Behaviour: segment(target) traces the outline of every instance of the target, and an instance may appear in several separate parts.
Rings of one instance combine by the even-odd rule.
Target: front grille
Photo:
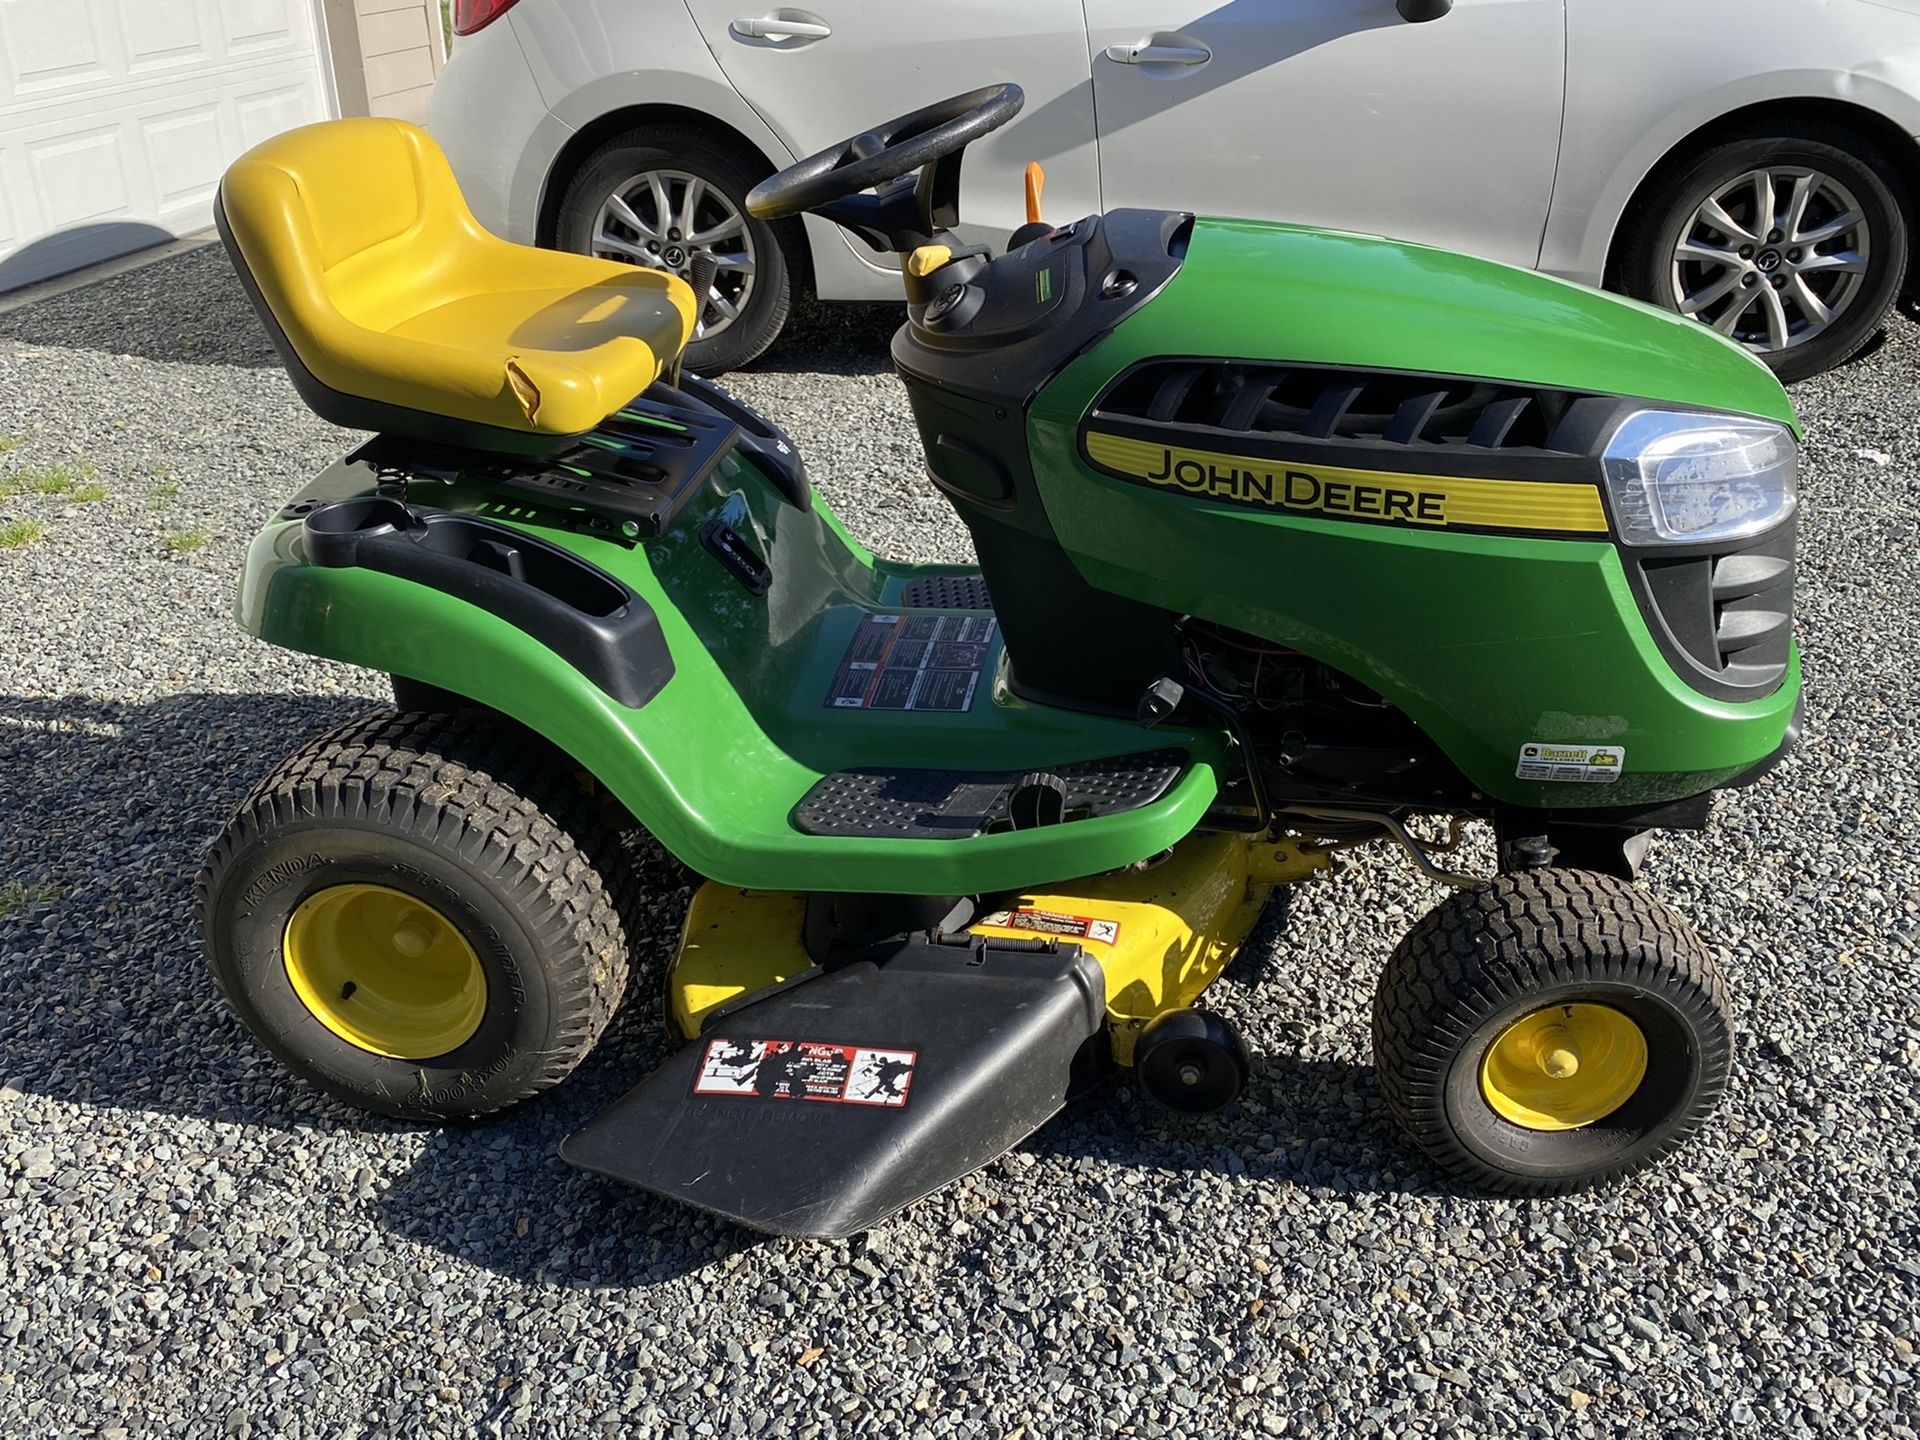
[[[1371,443],[1408,447],[1446,447],[1479,451],[1533,450],[1586,456],[1593,433],[1588,425],[1568,424],[1588,409],[1613,411],[1616,400],[1569,391],[1460,378],[1311,366],[1281,366],[1218,360],[1151,361],[1128,371],[1096,405],[1095,417],[1290,439]]]
[[[1744,548],[1676,556],[1649,548],[1627,552],[1628,570],[1644,612],[1664,651],[1698,687],[1723,698],[1748,698],[1779,685],[1790,656],[1795,530],[1791,521]]]
[[[1096,402],[1081,433],[1084,455],[1090,430],[1158,445],[1209,448],[1308,465],[1316,462],[1391,473],[1556,481],[1601,485],[1599,455],[1622,414],[1647,403],[1628,397],[1445,375],[1192,357],[1145,360],[1123,373]],[[1751,700],[1778,687],[1790,658],[1795,526],[1790,522],[1745,546],[1621,548],[1621,559],[1640,611],[1662,654],[1689,686],[1720,699]]]

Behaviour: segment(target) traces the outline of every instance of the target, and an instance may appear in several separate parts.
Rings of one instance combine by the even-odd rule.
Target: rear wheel
[[[200,881],[207,956],[216,980],[243,1022],[295,1075],[354,1105],[406,1119],[465,1118],[500,1109],[561,1081],[592,1049],[621,997],[627,977],[626,874],[619,845],[619,820],[537,738],[467,713],[385,713],[350,724],[301,748],[253,790],[210,851]]]
[[[1378,986],[1374,1012],[1374,1047],[1383,1093],[1400,1122],[1428,1155],[1459,1177],[1487,1188],[1522,1194],[1563,1193],[1623,1178],[1658,1160],[1691,1134],[1716,1105],[1730,1072],[1732,1040],[1724,986],[1701,940],[1678,916],[1622,879],[1587,872],[1543,867],[1510,875],[1450,897],[1421,921],[1396,950]]]
[[[1839,126],[1780,119],[1721,137],[1705,149],[1667,163],[1644,188],[1624,222],[1617,281],[1628,293],[1701,321],[1755,351],[1786,381],[1809,377],[1848,360],[1874,338],[1899,291],[1911,255],[1910,196],[1897,168],[1877,145]]]
[[[769,171],[760,159],[692,127],[667,125],[627,131],[596,150],[567,183],[556,221],[560,248],[663,270],[688,278],[695,254],[709,254],[718,266],[685,358],[688,368],[711,376],[746,364],[762,354],[782,330],[791,305],[790,263],[799,250],[797,222],[764,222],[746,214],[745,193]]]

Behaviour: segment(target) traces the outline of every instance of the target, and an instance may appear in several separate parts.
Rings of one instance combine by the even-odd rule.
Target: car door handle
[[[1147,43],[1136,45],[1112,45],[1105,50],[1106,58],[1116,63],[1129,65],[1150,64],[1195,65],[1203,63],[1211,58],[1211,50],[1203,46],[1179,46]]]
[[[739,18],[732,21],[729,28],[735,35],[744,38],[785,39],[792,38],[813,40],[828,38],[832,32],[827,23],[783,18],[776,15],[753,18]]]

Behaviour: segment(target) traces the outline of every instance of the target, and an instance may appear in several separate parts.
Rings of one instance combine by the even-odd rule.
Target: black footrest
[[[825,836],[961,840],[1012,826],[1008,802],[1026,772],[981,772],[873,767],[842,771],[823,777],[794,808],[790,822],[803,833]],[[1179,778],[1187,762],[1184,750],[1162,749],[1130,755],[1054,766],[1047,771],[1066,784],[1065,817],[1066,822],[1141,809],[1163,797]]]

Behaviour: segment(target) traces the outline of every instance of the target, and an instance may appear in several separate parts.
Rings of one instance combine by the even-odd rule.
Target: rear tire
[[[1675,254],[1683,237],[1695,232],[1694,219],[1708,199],[1746,173],[1766,169],[1807,171],[1829,178],[1856,201],[1868,247],[1865,268],[1826,327],[1782,348],[1756,351],[1784,382],[1803,379],[1837,366],[1859,353],[1880,330],[1907,273],[1913,242],[1911,196],[1898,168],[1876,144],[1840,125],[1787,118],[1759,123],[1718,136],[1703,149],[1668,158],[1635,198],[1623,221],[1611,283],[1628,294],[1671,310],[1681,310],[1675,274],[1696,300],[1727,270],[1717,265],[1678,267]],[[1744,277],[1755,281],[1704,307],[1709,320],[1737,301],[1750,301],[1776,277],[1791,286],[1791,245],[1770,246],[1762,232],[1754,259],[1774,250],[1776,270]],[[1755,302],[1745,320],[1756,326],[1765,319],[1763,305]],[[1794,325],[1806,323],[1796,303],[1788,317]],[[1822,287],[1835,282],[1813,273],[1809,282]],[[1782,204],[1792,189],[1782,185]]]
[[[1376,991],[1372,1037],[1383,1095],[1402,1125],[1426,1153],[1455,1176],[1486,1188],[1525,1196],[1564,1193],[1617,1181],[1654,1163],[1693,1133],[1717,1104],[1731,1071],[1732,1035],[1724,985],[1701,939],[1672,911],[1624,880],[1588,872],[1546,867],[1515,873],[1451,896],[1424,918],[1395,950]],[[1517,1053],[1529,1075],[1505,1068]]]
[[[622,223],[602,227],[602,210],[613,196],[625,194],[647,175],[666,172],[695,177],[714,192],[740,221],[747,243],[736,253],[732,239],[707,247],[730,254],[751,251],[751,277],[724,270],[716,276],[715,287],[733,293],[744,278],[752,280],[736,318],[728,318],[710,304],[702,318],[713,330],[707,338],[692,340],[684,350],[686,368],[710,377],[746,365],[764,353],[782,331],[791,307],[794,269],[805,248],[798,220],[765,222],[746,215],[745,195],[771,168],[757,155],[690,125],[658,125],[625,132],[595,150],[567,182],[557,215],[556,240],[560,249],[624,260],[674,270],[664,258],[646,250],[647,238]],[[657,217],[644,200],[636,206],[641,219],[652,223]],[[609,235],[632,251],[606,242]],[[675,201],[685,194],[683,188],[672,191]],[[680,242],[663,240],[662,250]]]
[[[632,901],[619,846],[619,819],[538,738],[467,713],[382,713],[344,726],[305,745],[254,788],[210,850],[199,881],[206,954],[215,979],[246,1027],[299,1077],[352,1105],[409,1120],[469,1118],[504,1108],[561,1081],[593,1049],[626,988],[629,944],[622,911]],[[463,978],[437,989],[431,966],[446,956]]]

